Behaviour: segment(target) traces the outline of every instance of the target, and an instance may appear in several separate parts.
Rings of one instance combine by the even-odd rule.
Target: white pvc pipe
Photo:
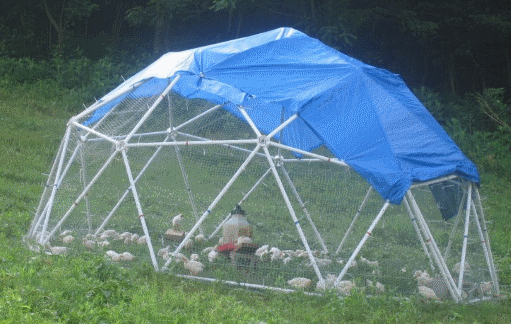
[[[298,117],[298,115],[296,114],[294,114],[283,123],[280,125],[267,135],[267,138],[270,139],[276,134],[279,132]]]
[[[39,242],[42,244],[44,240],[46,231],[54,200],[55,195],[59,185],[59,182],[56,182],[52,188],[52,192],[50,198],[48,202],[48,207],[46,211],[46,215],[45,219]],[[64,161],[66,153],[70,135],[71,131],[71,128],[68,124],[66,131],[64,139],[64,143],[56,175],[56,180],[60,178],[60,175]]]
[[[252,120],[249,116],[245,109],[239,106],[240,107],[238,107],[243,116],[255,133],[258,138],[262,135]]]
[[[265,153],[275,179],[276,180],[284,200],[293,220],[303,244],[306,250],[312,265],[318,277],[320,283],[324,281],[324,280],[315,259],[309,246],[306,238],[300,225],[290,201],[281,180],[274,163],[272,158],[267,147],[263,145],[263,149]]]
[[[285,178],[291,188],[293,193],[299,204],[301,208],[305,214],[315,234],[325,253],[329,253],[327,247],[324,242],[311,217],[297,190],[288,173],[284,166],[282,164],[281,168]]]
[[[152,262],[155,269],[157,271],[159,270],[153,247],[151,242],[151,238],[148,231],[143,212],[140,202],[135,183],[133,178],[132,173],[127,156],[126,151],[122,149],[121,153],[125,164],[127,175],[129,179],[131,191],[133,195],[141,223],[146,240]]]
[[[408,190],[406,194],[408,199],[411,206],[414,211],[415,217],[418,221],[418,224],[426,240],[426,242],[430,249],[433,257],[444,279],[453,299],[457,302],[461,301],[461,293],[457,289],[453,279],[445,262],[431,233],[427,224],[424,219],[420,210],[410,190]]]
[[[253,151],[247,149],[235,146],[228,144],[219,144],[222,146],[235,150],[247,153],[248,154],[249,154]],[[178,133],[179,135],[202,141],[210,141],[209,139],[185,133],[179,132]],[[261,153],[258,153],[255,155],[265,158],[265,155]],[[254,141],[257,141],[257,139],[254,139]]]
[[[465,263],[466,255],[466,251],[468,239],[468,235],[470,222],[470,214],[472,190],[472,183],[469,183],[467,198],[466,212],[464,232],[461,258],[459,278],[458,279],[458,289],[461,295],[462,289]]]
[[[216,206],[241,173],[251,161],[260,148],[259,143],[252,152],[242,164],[233,176],[224,187],[201,217],[198,222],[194,225],[190,231],[176,249],[173,254],[174,257],[180,252],[183,247],[185,242],[191,237],[197,229]],[[164,268],[168,267],[168,266],[172,260],[172,257],[169,257],[164,266]]]
[[[412,184],[409,189],[425,186],[433,184],[440,182],[451,180],[458,177],[457,175],[451,175],[449,176],[448,176],[432,180],[424,182],[416,183]]]
[[[138,133],[134,134],[132,138],[140,138],[148,136],[163,135],[168,134],[168,131],[160,131],[156,132]],[[114,140],[117,140],[125,138],[128,135],[117,135],[115,136],[111,136],[110,138]],[[102,138],[94,138],[87,141],[91,142],[104,141],[104,139]]]
[[[144,115],[138,122],[132,130],[128,135],[125,140],[126,144],[128,142],[136,132],[142,125],[156,108],[166,95],[170,92],[173,87],[179,80],[181,76],[177,75],[174,79],[169,85],[156,100],[153,104],[147,111]]]
[[[494,275],[492,269],[491,262],[486,244],[485,239],[480,223],[476,210],[474,202],[472,201],[471,203],[472,211],[474,215],[474,218],[479,235],[484,254],[490,274],[492,281],[493,282],[497,281],[497,279]]]
[[[285,150],[301,154],[315,158],[319,159],[323,161],[328,162],[346,167],[350,166],[343,161],[336,158],[330,158],[317,154],[302,150],[285,145],[273,142],[269,142],[269,145],[272,146],[279,148],[285,149]]]
[[[219,108],[223,107],[223,104],[219,104],[209,109],[194,117],[178,126],[173,128],[174,131],[176,131],[199,119],[208,114],[215,111]]]
[[[96,231],[94,235],[98,235],[103,229],[109,221],[110,219],[121,204],[129,193],[130,192],[130,188],[128,188],[124,193],[123,195],[100,226]],[[163,148],[164,147],[158,147],[158,148],[153,154],[133,181],[137,183],[140,178],[145,172],[152,162]],[[166,141],[170,138],[169,134],[165,139],[164,141]]]
[[[87,166],[84,155],[84,151],[83,153],[85,143],[80,144],[80,150],[82,169],[83,183],[83,187],[85,190],[87,182],[87,177],[86,166]],[[92,222],[89,203],[88,195],[86,195],[84,199],[85,199],[86,212],[88,223],[88,233],[90,234],[92,231]]]
[[[186,141],[166,142],[162,142],[140,143],[129,143],[125,145],[128,147],[145,147],[166,146],[181,146],[204,145],[213,145],[226,144],[230,145],[243,144],[256,144],[258,139],[247,139],[245,140],[216,140],[194,141]]]
[[[42,214],[41,213],[41,209],[43,205],[43,201],[45,201],[46,197],[49,193],[48,189],[51,185],[49,183],[57,167],[60,154],[61,154],[64,142],[64,138],[62,138],[59,147],[57,154],[54,159],[54,161],[52,164],[51,170],[46,181],[40,201],[35,213],[34,218],[31,223],[29,231],[27,235],[29,237],[31,237],[33,233],[37,223]],[[54,183],[57,182],[55,177]],[[47,205],[45,203],[45,208]]]
[[[186,172],[185,167],[182,161],[179,146],[174,146],[178,163],[180,167],[182,174],[183,179],[189,200],[190,203],[192,208],[192,211],[197,222],[199,220],[199,216],[197,210],[197,209],[191,188],[188,181],[188,176]],[[199,226],[199,233],[203,235],[204,235],[204,231],[202,226]],[[174,138],[172,140],[176,141]]]
[[[462,212],[463,211],[462,206],[466,198],[466,192],[464,189],[463,196],[458,207],[458,214],[457,214],[455,222],[451,231],[446,249],[444,253],[444,259],[447,260],[449,256],[450,251],[453,239],[461,218]]]
[[[495,280],[493,283],[493,285],[496,291],[496,295],[500,295],[500,290],[498,280],[498,276],[496,271],[491,248],[490,240],[488,232],[486,225],[485,217],[483,208],[482,207],[482,203],[478,188],[474,185],[474,190],[475,192],[479,210],[480,212],[481,220],[481,224],[483,232],[485,235],[485,243],[487,246],[487,250],[488,250],[492,268],[491,271]]]
[[[368,199],[372,190],[372,186],[369,186],[369,188],[358,210],[357,211],[355,216],[350,224],[350,225],[342,239],[335,253],[336,256],[341,250],[343,246],[353,227]]]
[[[50,238],[54,235],[56,231],[63,223],[80,202],[104,171],[109,165],[116,155],[117,151],[116,150],[109,158],[94,177],[88,185],[86,189],[80,194],[74,204],[71,205],[71,206],[66,213],[50,233],[43,243],[44,244],[48,242]]]
[[[374,228],[377,224],[383,215],[390,204],[391,203],[387,200],[374,220],[370,226],[355,250],[349,259],[334,283],[334,286],[337,286],[347,272],[352,263],[357,256],[363,246],[371,234]]]
[[[118,145],[118,141],[117,141],[110,137],[93,129],[78,123],[74,120],[72,120],[71,123],[72,124],[77,127],[97,136],[106,140],[114,144],[114,145]]]
[[[74,117],[73,118],[77,120],[88,114],[93,112],[98,109],[110,102],[116,99],[135,88],[139,85],[143,83],[141,82],[137,82],[137,83],[125,89],[117,94],[118,95],[106,101],[101,102],[97,101],[92,105],[88,108],[79,114]]]
[[[429,260],[431,269],[434,271],[435,267],[432,259],[419,228],[417,224],[417,221],[413,214],[407,199],[404,197],[403,201],[408,212],[408,213],[413,225],[419,239],[424,252],[427,256]]]

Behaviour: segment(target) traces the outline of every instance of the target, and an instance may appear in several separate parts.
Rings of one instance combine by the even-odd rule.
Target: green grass
[[[139,263],[126,268],[108,263],[100,256],[77,249],[69,257],[51,256],[29,252],[20,241],[26,232],[32,217],[32,210],[37,204],[46,177],[41,174],[48,172],[65,128],[65,122],[72,114],[61,112],[72,99],[64,93],[62,98],[39,96],[40,92],[24,88],[11,91],[0,89],[0,103],[2,127],[0,134],[0,257],[0,323],[104,322],[109,323],[150,323],[159,322],[192,323],[340,323],[344,322],[359,323],[427,323],[431,322],[472,323],[511,323],[511,304],[509,300],[473,305],[455,305],[448,302],[425,304],[412,298],[408,300],[396,300],[387,295],[372,300],[360,294],[355,294],[341,301],[335,296],[311,297],[301,293],[285,294],[251,290],[182,280],[171,275],[154,272],[148,263]],[[483,174],[481,193],[488,198],[484,201],[490,226],[492,243],[502,285],[511,285],[510,251],[511,241],[509,219],[511,212],[511,186],[508,179],[502,179],[489,174]],[[209,180],[215,183],[217,175],[212,174]],[[400,226],[387,223],[387,228]],[[225,205],[227,210],[233,207]],[[267,210],[269,216],[273,211]]]

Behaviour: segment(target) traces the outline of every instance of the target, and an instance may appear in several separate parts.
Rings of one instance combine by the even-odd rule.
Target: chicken
[[[59,236],[61,238],[63,238],[73,233],[73,231],[71,230],[66,230],[62,232]]]
[[[413,276],[419,286],[428,286],[432,281],[432,279],[426,271],[423,272],[419,270],[414,272],[414,276]]]
[[[126,261],[124,262],[132,261],[136,258],[135,256],[128,252],[125,252],[121,254],[121,261]]]
[[[378,267],[379,265],[378,261],[370,261],[367,259],[363,257],[360,257],[360,261],[367,264],[371,266]]]
[[[136,243],[140,245],[147,244],[147,239],[145,235],[143,236],[142,236],[139,238],[138,239]]]
[[[123,241],[127,239],[127,238],[131,239],[132,234],[129,232],[125,232],[121,234],[115,239],[119,240],[123,240]]]
[[[289,256],[283,259],[284,266],[285,265],[290,261],[293,259],[291,258],[293,257]]]
[[[201,252],[202,254],[211,252],[211,251],[216,249],[216,246],[212,246],[214,247],[208,247],[204,248]]]
[[[332,274],[328,274],[326,278],[327,279],[322,282],[318,282],[317,287],[318,290],[328,290],[334,288],[334,284],[337,277]]]
[[[327,266],[331,264],[332,260],[328,259],[319,259],[315,258],[316,264],[321,267]],[[312,261],[307,264],[310,267],[312,267]]]
[[[356,287],[355,283],[345,280],[347,281],[341,281],[338,283],[336,287],[339,292],[344,295],[348,295],[350,294],[352,289]]]
[[[304,289],[309,287],[312,285],[312,281],[310,279],[306,278],[294,278],[286,282],[294,288]]]
[[[371,281],[370,280],[366,280],[366,283],[369,287],[373,288],[376,293],[383,293],[385,290],[384,285],[379,282],[375,282],[377,283],[375,284]]]
[[[461,266],[461,262],[459,262],[455,264],[452,270],[457,273],[460,273]],[[464,271],[466,271],[470,269],[470,264],[466,262],[464,264]]]
[[[110,250],[105,253],[105,257],[106,257],[112,260],[117,262],[121,260],[121,255],[116,252],[112,250]]]
[[[264,254],[265,254],[269,253],[269,249],[268,251],[269,245],[263,245],[263,246],[257,249],[255,253],[255,255],[260,257]]]
[[[283,254],[291,257],[295,257],[297,256],[295,251],[291,250],[284,250],[281,252],[285,253]]]
[[[209,262],[214,262],[214,260],[218,257],[219,253],[217,252],[214,249],[212,250],[208,253],[208,258]]]
[[[192,247],[193,243],[194,242],[190,239],[189,239],[185,241],[183,247],[185,249],[190,249]]]
[[[189,270],[191,275],[197,275],[204,270],[204,266],[201,262],[197,261],[189,260],[185,260],[184,265],[184,267],[188,270]]]
[[[190,260],[195,261],[200,261],[199,255],[197,254],[193,254],[190,256]]]
[[[183,218],[182,214],[181,213],[174,217],[172,221],[173,227],[176,231],[179,231],[180,226],[182,222]]]
[[[55,247],[49,246],[49,248],[51,252],[51,254],[56,255],[63,255],[67,254],[68,250],[68,248],[66,247]]]
[[[94,249],[95,243],[96,245],[95,241],[84,238],[82,241],[82,244],[87,248],[91,250]]]
[[[170,251],[170,245],[167,245],[166,247],[159,250],[157,254],[158,256],[162,257],[165,253],[169,253]]]
[[[110,245],[110,243],[106,240],[102,240],[104,241],[101,241],[97,243],[99,245],[97,246],[104,247]]]
[[[419,286],[419,294],[425,297],[429,300],[440,300],[432,289],[425,286]]]
[[[198,242],[204,242],[206,239],[204,235],[202,234],[197,234],[199,235],[195,236],[195,241]]]
[[[274,261],[279,259],[283,259],[284,255],[281,250],[276,247],[272,247],[269,252],[272,254],[271,257],[271,261]]]
[[[249,244],[253,242],[251,238],[250,237],[242,236],[238,238],[237,243],[238,245],[245,244]]]
[[[308,257],[308,253],[306,251],[302,250],[297,250],[295,251],[296,257]]]
[[[131,236],[130,243],[137,243],[138,239],[139,239],[139,235],[138,234],[134,234]]]
[[[72,242],[73,242],[74,238],[72,235],[68,235],[66,236],[62,239],[62,240],[64,244],[68,244]]]

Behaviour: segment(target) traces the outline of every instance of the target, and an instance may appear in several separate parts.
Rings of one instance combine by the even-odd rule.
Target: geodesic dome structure
[[[132,264],[150,262],[156,270],[166,269],[182,276],[284,290],[294,287],[313,289],[335,288],[346,295],[353,286],[374,293],[390,292],[404,296],[431,289],[437,298],[451,298],[456,301],[481,300],[500,293],[478,188],[479,176],[475,165],[469,161],[398,76],[355,60],[292,28],[281,28],[258,35],[176,53],[168,53],[70,120],[28,235],[44,245],[59,245],[61,231],[70,230],[80,239],[69,243],[71,252],[86,251],[82,243],[90,239],[97,245],[87,247],[99,253],[125,250],[136,257]],[[252,227],[249,243],[219,241],[236,205],[242,206]],[[122,232],[144,237],[142,246],[120,237]],[[173,217],[181,212],[182,222],[173,224]],[[111,240],[105,231],[116,232]],[[98,237],[105,247],[101,251]]]

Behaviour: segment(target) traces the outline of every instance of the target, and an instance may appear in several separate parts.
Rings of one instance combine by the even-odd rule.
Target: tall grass
[[[182,323],[373,323],[423,323],[430,322],[463,323],[511,323],[510,300],[472,305],[424,303],[414,299],[396,300],[387,295],[372,300],[358,293],[342,300],[335,295],[312,297],[302,293],[284,294],[244,289],[182,280],[167,274],[156,273],[147,266],[141,265],[129,270],[109,263],[94,254],[85,253],[77,257],[50,256],[33,252],[25,248],[22,241],[43,188],[46,173],[55,155],[68,118],[80,108],[76,103],[88,99],[89,91],[63,87],[58,80],[39,80],[0,85],[0,109],[1,113],[0,148],[0,323],[53,323],[57,322],[76,323],[92,322],[103,323],[150,323],[159,322]],[[482,176],[482,195],[488,197],[484,202],[490,226],[492,242],[502,284],[511,286],[511,244],[509,216],[511,212],[511,186],[507,179],[485,172]]]

